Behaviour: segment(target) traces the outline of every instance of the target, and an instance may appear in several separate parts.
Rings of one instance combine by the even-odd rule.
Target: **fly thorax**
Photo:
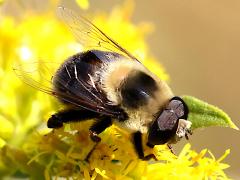
[[[141,108],[138,110],[133,110],[127,109],[125,110],[128,115],[129,118],[128,119],[124,121],[120,121],[116,120],[115,123],[119,126],[129,131],[130,132],[134,132],[139,131],[144,134],[146,134],[148,130],[149,123],[151,123],[153,116],[148,112]]]
[[[140,107],[147,106],[149,102],[152,98],[155,98],[154,95],[157,90],[158,90],[158,86],[155,80],[149,75],[144,72],[136,70],[133,70],[129,75],[129,76],[124,79],[120,86],[120,95],[122,104],[124,108],[135,109],[139,109]]]
[[[125,60],[123,56],[122,59],[117,61],[114,61],[106,65],[107,66],[102,73],[103,80],[102,83],[103,88],[106,93],[109,100],[113,101],[113,103],[118,104],[122,103],[121,102],[121,95],[119,94],[120,92],[122,82],[124,82],[127,78],[133,69],[136,68],[143,69],[142,65],[139,64],[134,61]]]

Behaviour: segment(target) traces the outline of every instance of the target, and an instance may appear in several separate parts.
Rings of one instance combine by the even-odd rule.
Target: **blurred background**
[[[218,0],[210,1],[206,0],[186,1],[172,0],[168,1],[164,0],[150,0],[148,1],[135,1],[135,7],[133,12],[132,21],[136,23],[144,21],[151,22],[154,26],[154,30],[147,40],[151,54],[157,58],[165,68],[170,77],[170,86],[176,95],[191,95],[215,105],[219,107],[229,114],[235,124],[240,127],[239,109],[240,95],[239,97],[240,87],[239,79],[240,55],[240,1],[235,0],[231,1]],[[240,146],[240,132],[235,130],[226,128],[213,127],[202,130],[197,130],[190,138],[191,147],[198,152],[204,148],[210,149],[217,158],[224,153],[226,149],[231,149],[231,153],[224,161],[232,166],[225,171],[233,178],[240,179],[240,170],[239,166],[240,160],[240,156],[239,152]],[[90,7],[85,13],[82,9],[82,14],[92,12],[102,11],[108,13],[115,6],[123,2],[119,0],[90,0]],[[62,4],[73,9],[78,9],[74,1],[63,0]],[[182,140],[181,142],[174,146],[178,153],[187,141]]]

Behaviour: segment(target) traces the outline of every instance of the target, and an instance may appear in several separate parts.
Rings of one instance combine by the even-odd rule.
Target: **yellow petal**
[[[87,0],[76,0],[76,2],[81,8],[85,10],[89,8],[89,1]]]

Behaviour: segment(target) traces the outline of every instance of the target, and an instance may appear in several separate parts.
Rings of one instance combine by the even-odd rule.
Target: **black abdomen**
[[[71,57],[64,62],[58,70],[55,75],[53,79],[54,90],[58,92],[66,94],[70,96],[74,96],[81,97],[86,101],[93,102],[102,101],[107,103],[106,94],[102,90],[100,84],[102,81],[101,73],[104,69],[108,63],[118,60],[122,56],[118,54],[113,52],[109,52],[94,50],[90,50],[92,51],[88,51],[81,53],[79,53]],[[59,98],[62,102],[67,103],[63,98]]]

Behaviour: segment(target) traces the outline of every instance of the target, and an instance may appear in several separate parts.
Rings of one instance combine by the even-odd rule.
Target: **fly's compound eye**
[[[158,123],[159,130],[172,130],[177,122],[178,118],[178,117],[174,110],[170,109],[165,109],[161,114],[158,119],[157,121]]]
[[[175,113],[179,120],[180,119],[187,119],[188,113],[188,108],[184,101],[179,97],[176,96],[172,98],[166,108],[166,109],[170,109],[171,110]]]
[[[169,110],[179,118],[183,117],[184,115],[184,106],[182,102],[178,100],[171,100],[166,109]]]

